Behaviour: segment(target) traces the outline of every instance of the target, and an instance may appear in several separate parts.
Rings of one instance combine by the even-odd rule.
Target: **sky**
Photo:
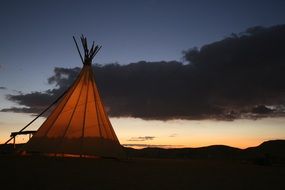
[[[106,68],[102,69],[106,77],[98,75],[98,83],[107,104],[111,110],[111,121],[122,144],[134,144],[173,147],[195,147],[213,144],[223,144],[243,148],[257,145],[263,141],[275,139],[285,139],[283,108],[284,87],[273,79],[266,83],[264,89],[246,80],[239,83],[243,93],[239,93],[220,81],[224,79],[209,78],[209,71],[214,69],[203,62],[218,59],[214,57],[204,55],[217,47],[209,46],[210,51],[203,47],[221,41],[235,33],[239,34],[254,26],[270,27],[285,24],[285,1],[242,1],[230,0],[226,1],[156,0],[140,0],[72,1],[62,0],[52,1],[20,1],[12,0],[1,3],[0,12],[0,103],[0,109],[8,109],[12,107],[39,106],[31,103],[23,102],[24,98],[37,92],[46,93],[48,89],[63,88],[62,79],[56,80],[48,80],[57,73],[61,74],[65,72],[70,80],[74,79],[70,74],[73,68],[82,66],[72,38],[73,34],[77,37],[83,34],[103,46],[93,62],[102,65],[117,63],[121,65],[114,74]],[[144,66],[150,64],[152,69],[156,63],[166,62],[167,64],[160,64],[156,73],[150,73],[151,79],[146,84],[152,83],[154,87],[150,89],[146,87],[139,93],[127,90],[134,84],[127,81],[123,92],[112,90],[114,86],[120,85],[121,78],[114,78],[116,72],[129,77],[135,82],[141,82],[132,75],[141,76],[130,72],[127,68],[131,67],[139,73],[149,73],[148,69],[140,71],[139,64],[127,66],[140,61],[146,61],[140,63]],[[34,117],[29,113],[14,113],[12,109],[8,112],[0,112],[0,143],[8,138],[11,131],[16,131],[20,129]],[[204,74],[193,79],[195,84],[186,83],[188,79],[194,76],[186,67],[191,62],[204,65],[206,69],[200,68]],[[160,109],[154,109],[147,115],[141,113],[147,113],[144,109],[136,109],[136,101],[147,102],[154,107],[162,105]],[[233,119],[217,116],[216,104],[228,111],[233,112],[237,117]],[[257,105],[261,105],[254,110],[256,115],[259,109],[268,110],[269,114],[253,117],[243,111]],[[168,89],[163,80],[175,87],[178,95],[165,93],[161,94],[156,92],[162,85],[161,92]],[[214,93],[209,92],[201,78],[210,79],[205,82],[218,81],[221,87],[214,85]],[[181,65],[176,67],[180,70],[177,75],[173,74],[174,70],[167,70],[171,61]],[[194,60],[190,51],[183,58],[183,51],[191,50],[197,46],[198,54]],[[116,96],[125,103],[126,107],[120,107],[112,101]],[[278,50],[268,54],[272,61],[278,62]],[[243,70],[248,70],[246,65],[230,72],[236,73],[238,79]],[[256,91],[261,89],[261,98],[251,99],[257,95],[250,91],[251,87]],[[179,105],[175,115],[164,110],[170,110],[175,105]],[[269,67],[270,68],[281,71],[285,67],[278,65]],[[37,129],[45,118],[41,118],[32,128]],[[261,78],[271,69],[263,71],[260,75],[253,75],[257,78]],[[196,99],[202,95],[197,92],[211,94],[203,99]],[[103,82],[107,76],[117,80]],[[230,91],[240,98],[233,96],[224,96]],[[245,84],[250,84],[247,90],[241,87]],[[270,112],[271,108],[278,111],[275,115]],[[196,109],[189,109],[183,108],[182,104]],[[187,77],[178,78],[186,71]],[[183,100],[182,102],[172,101],[174,98]],[[226,69],[219,69],[225,73],[229,71]],[[54,70],[56,66],[63,69]],[[146,90],[154,92],[146,94]],[[195,102],[202,106],[198,108]],[[25,136],[18,138],[25,140]],[[250,97],[244,94],[253,94]],[[189,87],[189,91],[184,91]],[[169,106],[165,106],[170,101]]]

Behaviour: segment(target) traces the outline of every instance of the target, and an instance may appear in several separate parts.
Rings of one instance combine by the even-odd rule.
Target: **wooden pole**
[[[38,115],[29,123],[23,128],[17,133],[20,133],[24,130],[29,126],[42,115],[48,110],[63,97],[70,88],[70,87],[60,96],[49,106]],[[14,137],[12,137],[6,141],[3,145],[4,145],[11,141]],[[15,136],[16,138],[16,135]]]
[[[16,146],[16,136],[14,136],[13,139],[13,147],[15,150]]]
[[[76,45],[77,50],[80,56],[82,62],[84,65],[84,61],[79,48],[76,40],[74,36],[73,35],[73,39]]]

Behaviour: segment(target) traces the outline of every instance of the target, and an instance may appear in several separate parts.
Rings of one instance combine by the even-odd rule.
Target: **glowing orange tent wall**
[[[23,149],[28,152],[34,152],[58,154],[91,155],[109,157],[121,157],[123,153],[122,147],[119,142],[114,131],[106,113],[97,88],[94,78],[91,64],[85,64],[77,79],[55,108],[50,115],[26,145]]]

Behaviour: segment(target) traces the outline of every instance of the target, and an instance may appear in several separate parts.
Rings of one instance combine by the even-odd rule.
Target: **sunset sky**
[[[103,46],[93,62],[102,66],[94,66],[95,77],[111,121],[121,144],[137,147],[154,146],[167,147],[195,147],[220,144],[243,148],[257,145],[267,140],[285,139],[285,88],[284,84],[285,60],[285,32],[285,0],[268,1],[220,0],[216,1],[166,0],[143,0],[70,1],[66,0],[32,1],[11,0],[1,3],[0,10],[0,103],[0,144],[8,139],[11,132],[18,131],[28,123],[42,110],[54,100],[73,81],[82,65],[71,36],[84,34],[89,39]],[[46,118],[42,117],[28,129],[36,130]],[[18,142],[27,141],[27,136],[18,136]]]

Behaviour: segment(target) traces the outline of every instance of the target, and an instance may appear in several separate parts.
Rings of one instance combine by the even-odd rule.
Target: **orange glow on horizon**
[[[284,126],[285,118],[267,118],[256,120],[246,120],[226,121],[204,120],[171,120],[167,121],[151,120],[145,120],[137,118],[110,118],[113,127],[121,144],[129,144],[140,145],[133,147],[140,148],[151,146],[156,146],[164,148],[197,147],[216,145],[225,145],[240,148],[245,148],[255,146],[257,146],[263,142],[268,140],[285,139],[285,135]],[[19,130],[29,122],[33,117],[26,114],[14,113],[3,113],[0,114],[0,143],[4,143],[9,138],[11,133]],[[37,130],[44,120],[44,118],[40,118],[33,125],[29,127],[29,130]],[[16,138],[16,143],[25,143],[28,139],[28,135],[22,135]],[[147,136],[155,137],[147,140],[135,141],[131,139],[134,137],[144,137]]]

